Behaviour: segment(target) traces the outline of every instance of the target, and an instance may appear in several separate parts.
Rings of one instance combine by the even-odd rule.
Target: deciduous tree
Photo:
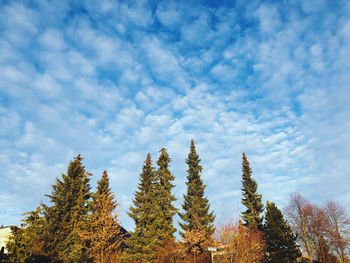
[[[312,240],[311,233],[309,233],[310,229],[310,223],[309,216],[310,218],[311,205],[309,201],[305,199],[302,195],[297,193],[292,195],[288,205],[285,209],[285,213],[287,217],[287,219],[293,230],[297,234],[298,240],[297,238],[299,244],[307,254],[309,259],[312,261],[314,251],[314,247],[312,245]]]
[[[185,263],[186,261],[186,252],[184,247],[182,243],[178,242],[177,242],[173,239],[171,239],[164,242],[163,242],[162,246],[158,246],[156,249],[156,254],[155,261],[153,262],[160,263],[181,263],[181,262]]]
[[[306,253],[311,262],[315,256],[321,240],[325,237],[328,227],[325,213],[323,209],[311,203],[307,200],[300,194],[296,193],[297,194],[292,195],[288,206],[286,207],[285,212],[287,219],[293,230],[297,235],[299,244],[303,249]]]
[[[264,240],[261,232],[255,228],[250,227],[246,227],[239,222],[238,224],[234,224],[231,220],[230,222],[226,223],[221,226],[217,227],[216,234],[218,241],[218,246],[222,252],[215,256],[215,262],[230,263],[254,263],[261,262],[264,258],[265,254],[266,244]]]
[[[182,241],[186,252],[189,258],[192,258],[191,262],[196,262],[201,259],[202,261],[208,255],[203,255],[203,254],[207,254],[206,252],[211,243],[211,239],[208,239],[207,234],[204,230],[196,229],[192,229],[194,230],[187,230],[184,236]]]
[[[339,262],[336,256],[332,254],[331,255],[330,248],[323,236],[319,239],[318,245],[315,250],[316,250],[316,254],[317,262],[322,263],[339,263]]]
[[[344,263],[346,262],[346,256],[349,252],[350,248],[350,219],[347,215],[345,209],[338,203],[334,201],[330,201],[326,203],[324,210],[326,215],[328,226],[326,233],[327,238],[329,241],[330,248],[337,254],[341,262]]]

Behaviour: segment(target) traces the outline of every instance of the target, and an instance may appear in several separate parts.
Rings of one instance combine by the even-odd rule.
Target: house
[[[8,240],[11,235],[11,226],[1,226],[0,229],[0,250],[1,252],[3,246],[4,248],[4,252],[7,253],[6,244]]]

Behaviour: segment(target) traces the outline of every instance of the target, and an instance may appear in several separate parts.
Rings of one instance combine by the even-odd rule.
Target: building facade
[[[5,226],[7,227],[1,227],[0,230],[0,250],[1,250],[3,246],[4,248],[4,252],[7,253],[6,244],[6,243],[11,235],[11,227],[9,226]]]

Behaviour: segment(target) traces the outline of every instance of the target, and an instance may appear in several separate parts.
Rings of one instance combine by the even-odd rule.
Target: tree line
[[[49,205],[41,203],[36,210],[25,213],[21,227],[11,227],[12,235],[7,244],[8,255],[1,255],[0,260],[9,260],[13,262],[60,262],[64,263],[91,262],[103,263],[116,262],[211,262],[214,258],[215,262],[246,263],[260,262],[283,263],[308,262],[331,263],[342,263],[349,262],[350,234],[350,220],[345,211],[337,202],[330,201],[323,207],[316,206],[299,194],[294,194],[283,213],[274,203],[269,201],[264,205],[256,182],[253,178],[249,161],[244,153],[242,159],[242,203],[246,209],[241,213],[239,222],[230,221],[214,226],[215,214],[210,209],[209,201],[205,194],[205,185],[201,177],[202,171],[201,160],[192,139],[187,160],[187,187],[181,211],[173,205],[176,198],[172,192],[175,178],[170,169],[171,159],[166,149],[162,148],[155,168],[150,154],[148,153],[139,176],[139,182],[128,214],[135,224],[134,231],[128,232],[123,228],[118,215],[118,204],[110,187],[106,170],[98,181],[96,190],[92,191],[90,185],[91,174],[86,172],[82,162],[83,158],[79,155],[68,165],[67,173],[60,176],[52,186],[52,192],[48,195]],[[173,218],[177,213],[180,217],[179,228],[181,240],[176,240],[174,222]]]

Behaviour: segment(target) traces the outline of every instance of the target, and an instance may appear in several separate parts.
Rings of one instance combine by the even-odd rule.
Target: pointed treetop
[[[97,194],[110,193],[109,180],[109,179],[106,169],[103,173],[102,178],[96,183],[98,183],[97,188]]]
[[[194,142],[192,139],[191,142],[190,151],[186,160],[186,164],[188,165],[187,173],[187,177],[188,181],[186,182],[187,188],[187,192],[184,196],[184,203],[182,206],[184,212],[178,213],[183,222],[179,222],[180,227],[184,230],[180,233],[184,238],[186,232],[194,230],[204,230],[207,237],[211,236],[214,230],[213,225],[214,220],[215,216],[213,212],[209,212],[210,207],[208,199],[204,195],[205,186],[201,177],[202,167],[200,164],[201,160],[196,152]]]
[[[166,155],[164,156],[169,157],[168,152],[167,154],[167,149],[163,147],[159,152],[162,154],[160,155]]]
[[[152,162],[150,153],[148,153],[145,161],[146,166],[147,164],[151,164],[151,162]]]
[[[243,152],[243,157],[242,155],[243,162],[246,162],[249,166],[249,161],[247,159],[245,152]]]
[[[75,158],[74,160],[76,161],[80,161],[79,162],[83,160],[84,158],[83,159],[79,153]]]
[[[260,230],[262,226],[262,222],[263,218],[259,215],[263,212],[264,207],[261,201],[262,195],[257,193],[257,184],[255,180],[251,177],[252,171],[250,165],[244,152],[242,159],[242,194],[243,196],[242,200],[242,204],[248,209],[242,213],[241,217],[244,221],[244,225],[259,229]]]
[[[166,148],[162,148],[159,152],[160,152],[160,155],[158,161],[157,159],[157,163],[160,167],[161,168],[167,168],[169,163],[170,162],[172,161],[167,152],[167,149]]]

